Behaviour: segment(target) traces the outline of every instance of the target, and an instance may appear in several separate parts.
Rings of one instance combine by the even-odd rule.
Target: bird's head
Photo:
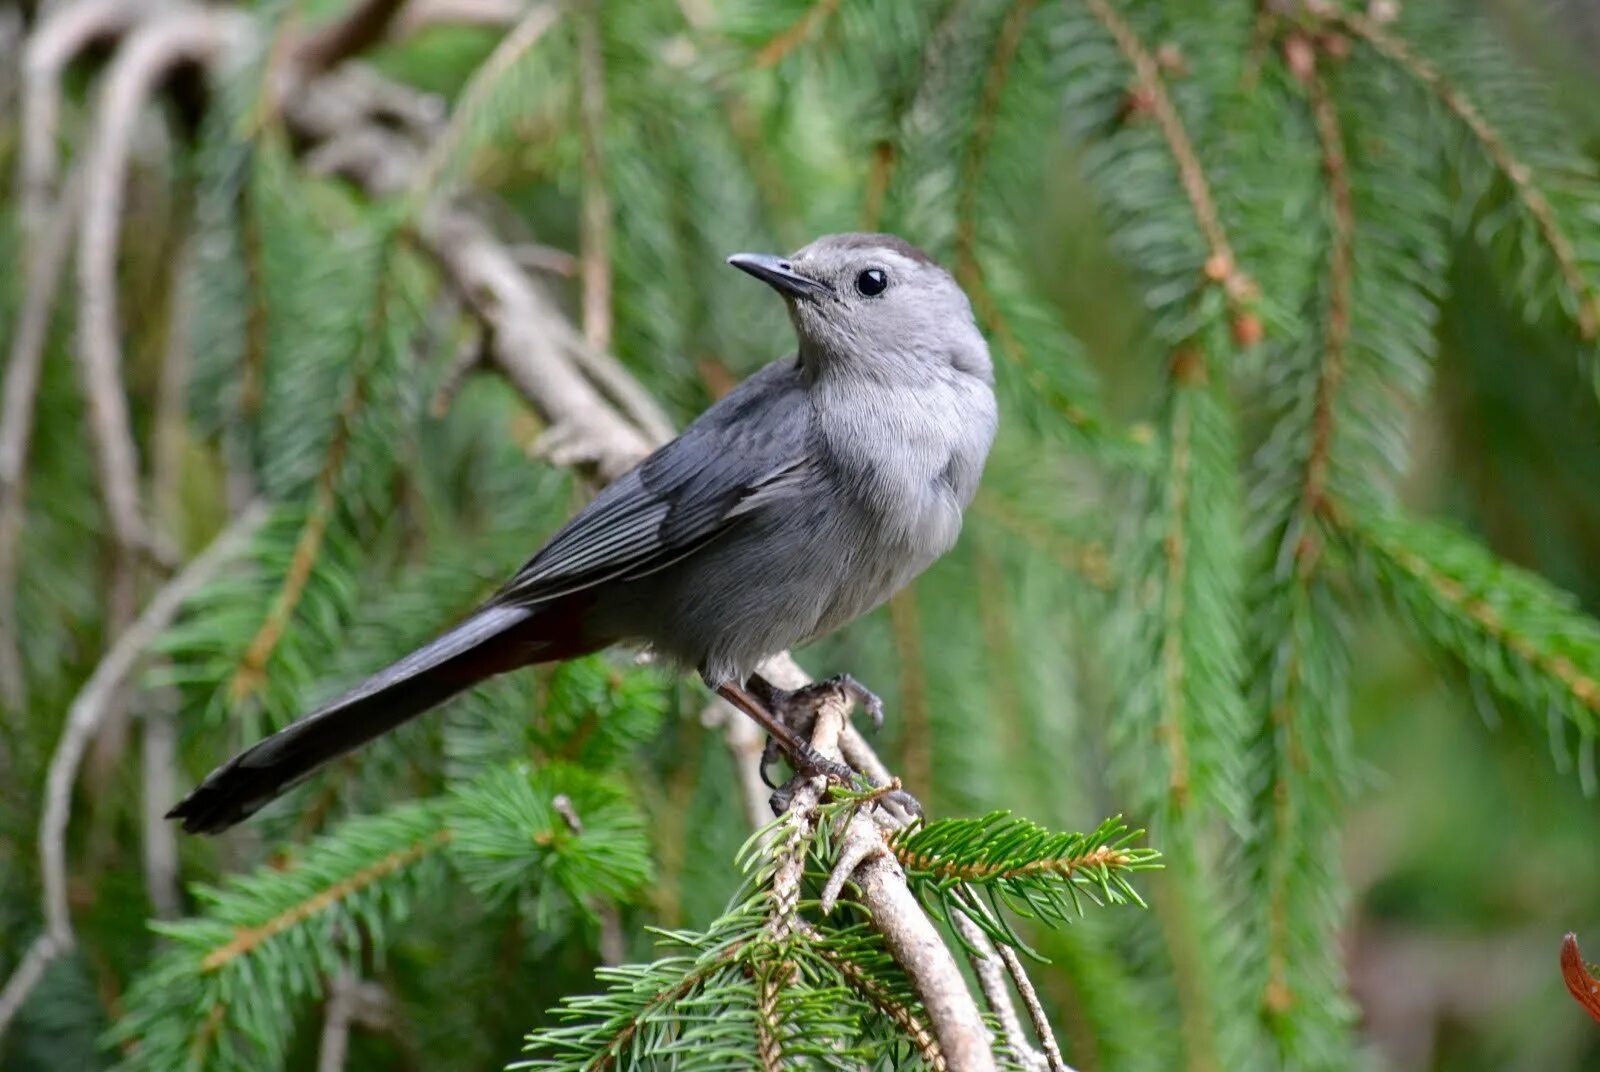
[[[728,257],[728,263],[769,284],[784,297],[798,336],[801,361],[815,375],[865,376],[888,381],[925,376],[946,369],[991,381],[989,351],[975,324],[969,301],[951,275],[915,246],[892,234],[848,233],[821,237],[789,256],[744,253]]]

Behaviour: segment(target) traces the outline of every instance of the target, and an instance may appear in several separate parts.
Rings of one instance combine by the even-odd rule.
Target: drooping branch
[[[1490,123],[1476,104],[1435,65],[1417,53],[1412,44],[1386,28],[1379,20],[1361,13],[1318,3],[1316,11],[1330,23],[1361,40],[1423,86],[1466,127],[1495,168],[1509,182],[1517,200],[1534,222],[1538,234],[1556,263],[1558,274],[1571,296],[1580,335],[1586,341],[1593,341],[1600,332],[1600,291],[1583,270],[1572,241],[1533,170],[1513,150],[1504,135]]]
[[[51,218],[59,156],[59,127],[62,97],[61,76],[67,64],[94,42],[123,35],[145,16],[148,6],[138,0],[82,0],[62,7],[44,20],[27,42],[23,63],[18,181],[19,216],[27,227],[39,226]]]
[[[1301,514],[1308,522],[1325,500],[1333,446],[1336,399],[1345,374],[1346,352],[1350,336],[1354,257],[1355,213],[1343,132],[1337,110],[1324,78],[1314,70],[1306,80],[1328,185],[1330,223],[1327,305],[1322,357],[1315,394],[1311,444],[1302,488]]]
[[[221,533],[204,552],[194,558],[154,596],[136,621],[118,637],[69,706],[58,745],[48,768],[39,837],[40,865],[43,882],[44,932],[6,988],[0,1010],[0,1036],[49,961],[72,948],[74,942],[67,888],[66,840],[74,786],[81,761],[106,712],[152,644],[164,633],[184,604],[235,557],[269,515],[266,505],[252,504]]]
[[[1105,28],[1133,68],[1138,92],[1156,121],[1178,170],[1180,183],[1209,252],[1204,272],[1208,280],[1224,286],[1231,300],[1238,300],[1249,292],[1251,283],[1238,267],[1207,177],[1187,128],[1168,92],[1159,60],[1108,0],[1083,0],[1088,9]]]
[[[78,249],[79,301],[78,359],[107,517],[123,559],[155,546],[138,501],[138,458],[121,381],[121,347],[117,305],[116,256],[129,154],[137,121],[153,90],[172,69],[183,63],[211,64],[242,36],[245,25],[238,13],[183,7],[153,18],[131,33],[106,76],[94,131],[86,151],[84,209]]]

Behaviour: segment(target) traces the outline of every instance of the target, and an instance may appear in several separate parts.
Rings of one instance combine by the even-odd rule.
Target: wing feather
[[[495,604],[528,605],[618,578],[638,578],[664,568],[718,537],[757,509],[799,492],[812,465],[809,407],[798,369],[792,360],[773,364],[754,375],[704,413],[684,433],[607,487],[547,543],[494,597]]]

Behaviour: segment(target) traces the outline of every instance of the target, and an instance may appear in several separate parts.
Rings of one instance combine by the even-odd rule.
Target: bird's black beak
[[[829,285],[796,272],[789,260],[773,255],[749,253],[741,253],[727,257],[727,263],[740,269],[768,284],[783,294],[798,298],[811,298],[833,293]]]

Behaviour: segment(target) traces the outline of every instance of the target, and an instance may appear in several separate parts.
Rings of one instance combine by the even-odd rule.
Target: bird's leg
[[[756,722],[791,760],[799,774],[809,777],[819,775],[848,785],[854,776],[852,769],[821,754],[806,739],[746,688],[732,683],[726,683],[717,687],[717,693]],[[767,757],[764,752],[762,774],[764,781]],[[815,710],[813,706],[811,713],[814,722]]]
[[[820,704],[841,694],[867,711],[875,729],[882,728],[883,706],[879,698],[850,675],[842,674],[792,690],[782,690],[759,674],[751,674],[744,692],[785,728],[787,734],[804,742],[810,739]],[[762,780],[775,791],[773,799],[775,811],[785,808],[792,784],[779,787],[769,775],[768,770],[784,752],[796,757],[783,735],[772,733],[771,729],[761,757],[759,770]],[[886,792],[887,798],[893,800],[909,814],[921,817],[925,813],[919,801],[903,790],[896,788]],[[831,772],[810,767],[802,757],[795,762],[797,774],[807,777]],[[765,728],[768,724],[760,717],[751,715]],[[823,759],[834,769],[841,765]],[[850,778],[840,779],[848,785]]]
[[[841,674],[817,681],[795,690],[782,690],[759,674],[752,674],[747,684],[748,689],[777,716],[801,732],[809,734],[809,725],[814,720],[817,707],[826,699],[841,694],[864,710],[871,720],[874,731],[881,730],[884,720],[884,705],[880,698],[849,674]]]

